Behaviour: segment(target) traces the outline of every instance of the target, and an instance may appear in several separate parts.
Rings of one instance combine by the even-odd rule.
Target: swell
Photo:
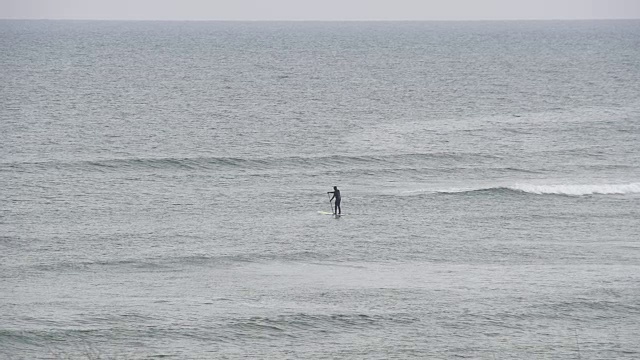
[[[311,261],[319,261],[327,259],[329,255],[308,251],[301,251],[279,254],[250,253],[231,255],[188,255],[157,258],[123,259],[111,259],[68,261],[62,261],[33,265],[7,266],[4,270],[9,273],[11,277],[20,274],[28,274],[34,272],[69,272],[86,271],[98,269],[109,269],[109,271],[164,272],[180,271],[186,266],[231,266],[252,263],[280,261],[284,262]]]
[[[379,329],[396,325],[406,326],[417,323],[419,319],[404,313],[394,314],[342,314],[338,313],[330,314],[316,314],[299,313],[282,315],[230,319],[226,325],[227,331],[236,337],[245,338],[259,338],[288,335],[294,337],[308,331],[325,333],[364,330],[371,328]]]
[[[263,157],[175,157],[153,158],[134,158],[87,160],[16,162],[10,162],[0,163],[0,171],[16,171],[41,170],[74,170],[108,172],[112,171],[178,169],[184,170],[217,169],[261,170],[295,168],[332,168],[338,166],[355,166],[403,165],[408,166],[429,163],[453,163],[473,161],[477,162],[483,159],[494,159],[490,156],[468,153],[445,153],[382,155],[341,155],[307,156]]]
[[[417,326],[421,320],[407,313],[366,314],[360,313],[340,313],[318,314],[300,312],[296,313],[267,316],[237,316],[215,319],[208,325],[201,328],[178,328],[167,326],[157,326],[157,319],[149,317],[135,317],[128,319],[121,315],[114,315],[107,319],[101,318],[92,318],[85,328],[69,328],[67,323],[52,323],[41,329],[20,330],[0,329],[0,346],[18,349],[28,346],[41,346],[59,341],[83,342],[92,339],[99,338],[115,340],[131,337],[140,339],[183,338],[195,338],[216,342],[232,342],[279,338],[297,338],[320,333],[342,333],[346,331],[366,331],[370,329],[380,329],[397,326]]]
[[[368,176],[390,174],[402,175],[427,173],[432,175],[437,173],[448,174],[485,172],[485,177],[489,174],[537,174],[553,172],[551,169],[523,166],[519,164],[503,164],[502,158],[496,156],[476,153],[443,152],[439,153],[416,153],[385,155],[345,155],[262,157],[183,157],[107,159],[93,160],[69,160],[18,162],[0,162],[0,172],[31,173],[51,171],[101,173],[180,172],[215,171],[232,172],[240,174],[257,175],[281,174],[282,171],[293,172],[304,172],[349,171]],[[600,165],[583,167],[580,169],[594,171],[619,169],[626,170],[634,166],[624,165],[608,165],[604,168]]]

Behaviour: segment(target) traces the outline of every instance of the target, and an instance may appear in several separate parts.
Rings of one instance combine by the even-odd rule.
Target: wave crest
[[[509,186],[503,186],[489,187],[470,189],[454,189],[443,191],[438,191],[438,193],[449,194],[490,193],[497,193],[512,192],[542,195],[559,195],[574,196],[597,195],[616,195],[635,194],[640,193],[640,183],[628,183],[626,184],[557,184],[551,185],[521,184],[517,184]]]
[[[515,184],[517,185],[507,187],[507,189],[529,193],[538,194],[552,194],[578,196],[599,194],[603,195],[626,194],[640,193],[640,183],[631,183],[629,184],[608,184],[586,185],[545,185]]]

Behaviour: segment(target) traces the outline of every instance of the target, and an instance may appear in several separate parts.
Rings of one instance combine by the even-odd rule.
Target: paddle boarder
[[[332,192],[326,192],[329,194],[333,194],[332,199],[331,197],[330,202],[334,199],[335,199],[335,207],[334,214],[340,215],[341,213],[341,209],[340,205],[341,201],[341,195],[340,190],[338,190],[337,186],[333,186],[334,191]]]

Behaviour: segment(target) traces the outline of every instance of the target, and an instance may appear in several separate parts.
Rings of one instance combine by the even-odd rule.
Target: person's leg
[[[336,204],[336,212],[337,214],[341,214],[341,210],[340,201],[337,201]]]

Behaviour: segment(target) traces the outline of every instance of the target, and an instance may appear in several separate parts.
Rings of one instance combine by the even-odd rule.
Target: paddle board
[[[344,215],[346,214],[335,214],[331,212],[322,211],[318,211],[319,214],[326,215],[345,216]]]

